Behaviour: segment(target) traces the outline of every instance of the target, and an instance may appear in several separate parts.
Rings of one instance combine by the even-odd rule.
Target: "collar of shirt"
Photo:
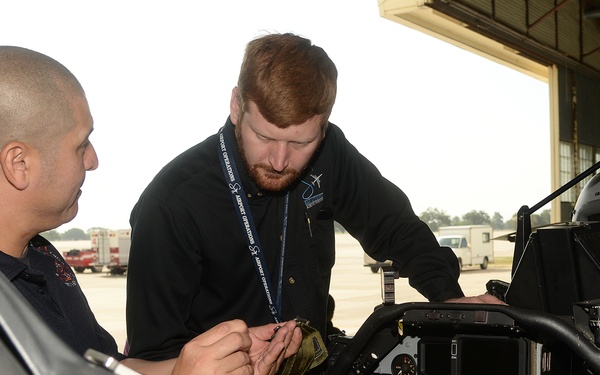
[[[11,282],[18,278],[22,278],[29,281],[39,284],[44,284],[44,278],[43,273],[30,268],[27,260],[25,261],[15,258],[0,251],[0,269],[7,277]],[[28,257],[33,253],[28,248],[27,257]]]

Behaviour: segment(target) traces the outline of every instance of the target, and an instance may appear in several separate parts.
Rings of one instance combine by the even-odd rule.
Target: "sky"
[[[474,210],[501,214],[506,221],[523,205],[532,206],[550,194],[549,91],[546,83],[412,29],[380,17],[377,0],[272,0],[186,1],[90,0],[18,1],[0,0],[3,17],[0,23],[0,44],[20,46],[42,52],[61,62],[77,76],[85,89],[94,119],[94,131],[91,137],[100,161],[99,169],[87,174],[76,219],[58,228],[60,232],[73,228],[129,228],[129,213],[147,184],[164,165],[180,153],[218,131],[228,116],[231,90],[235,86],[245,45],[252,39],[270,32],[292,32],[306,37],[325,49],[338,68],[338,95],[330,121],[340,126],[350,141],[379,168],[382,174],[406,192],[417,215],[431,207],[444,211],[453,218]]]

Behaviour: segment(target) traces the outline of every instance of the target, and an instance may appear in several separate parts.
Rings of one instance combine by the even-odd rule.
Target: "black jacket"
[[[214,135],[183,153],[163,168],[143,193],[131,214],[132,240],[128,274],[127,325],[131,356],[154,360],[176,357],[185,343],[198,334],[225,320],[242,318],[250,327],[273,322],[262,287],[258,280],[218,157],[218,136]],[[285,259],[284,263],[282,316],[285,321],[299,316],[308,320],[325,335],[327,303],[331,272],[335,257],[334,220],[342,224],[374,259],[394,261],[402,277],[409,277],[411,284],[431,301],[441,301],[463,295],[458,283],[458,262],[450,249],[440,247],[428,227],[415,215],[405,194],[381,175],[376,168],[351,145],[337,126],[329,124],[326,136],[302,177],[291,189]],[[265,256],[272,285],[277,286],[284,195],[260,192],[245,173],[235,141],[234,127],[228,119],[224,131],[234,149],[230,151],[236,161]]]

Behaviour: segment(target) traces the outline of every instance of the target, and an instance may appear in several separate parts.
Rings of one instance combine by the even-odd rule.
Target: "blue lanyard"
[[[227,144],[223,128],[219,129],[219,157],[221,164],[231,195],[243,231],[246,237],[249,252],[253,260],[258,277],[267,298],[270,311],[277,323],[281,323],[281,305],[285,248],[288,219],[289,197],[289,190],[285,196],[282,232],[280,262],[277,296],[276,302],[273,300],[271,284],[262,249],[246,196],[233,157],[230,158],[227,149]]]

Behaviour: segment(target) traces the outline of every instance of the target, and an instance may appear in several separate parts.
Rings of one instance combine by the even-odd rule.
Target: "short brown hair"
[[[245,103],[251,101],[256,104],[261,114],[267,121],[280,127],[285,127],[302,123],[315,116],[322,115],[325,124],[330,114],[336,97],[337,68],[322,48],[311,44],[311,40],[292,34],[288,34],[271,34],[257,38],[247,45],[238,81],[239,96],[241,111],[245,110]]]

